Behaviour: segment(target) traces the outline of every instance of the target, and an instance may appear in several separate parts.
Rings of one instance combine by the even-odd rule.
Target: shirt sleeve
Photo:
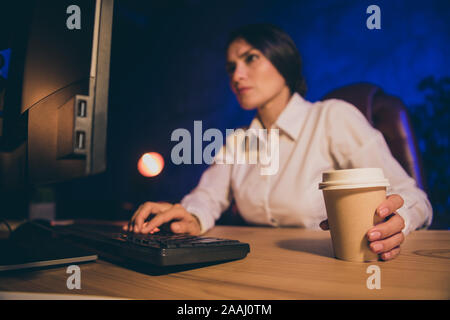
[[[327,107],[327,123],[330,129],[328,135],[331,154],[339,165],[339,169],[373,167],[382,168],[385,176],[389,181],[390,185],[387,189],[387,195],[398,194],[404,199],[404,205],[396,211],[405,221],[405,227],[402,232],[406,235],[417,229],[430,226],[432,218],[432,208],[425,192],[418,187],[414,179],[410,177],[393,156],[381,132],[373,128],[361,112],[354,106],[342,100],[331,100]]]
[[[214,159],[214,161],[203,173],[197,186],[181,200],[181,205],[190,213],[194,215],[199,219],[201,227],[201,233],[203,234],[214,226],[216,221],[220,216],[230,205],[232,197],[231,186],[231,176],[232,166],[231,162],[223,158],[226,153],[223,146],[222,148]]]

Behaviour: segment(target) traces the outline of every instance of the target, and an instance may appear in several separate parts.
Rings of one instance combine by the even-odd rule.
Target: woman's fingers
[[[143,233],[152,233],[160,231],[160,226],[173,220],[178,220],[175,222],[171,223],[170,227],[173,233],[189,233],[195,235],[200,234],[200,227],[199,223],[195,217],[189,213],[179,204],[174,205],[166,202],[145,202],[144,204],[140,205],[130,220],[131,226],[124,226],[123,229],[126,230]],[[147,221],[147,220],[153,213],[154,217]]]
[[[370,243],[370,247],[372,251],[378,254],[386,253],[399,246],[402,244],[405,238],[403,233],[401,232],[383,240],[377,241]]]
[[[181,205],[177,204],[169,209],[161,213],[157,214],[154,218],[147,222],[145,226],[139,231],[142,233],[156,232],[155,228],[160,227],[162,224],[170,222],[172,220],[183,220],[188,213],[185,210]]]
[[[158,227],[162,224],[172,222],[170,221],[177,220],[170,224],[170,228],[173,233],[188,233],[192,235],[199,235],[201,232],[200,225],[196,217],[195,217],[184,209],[180,204],[175,204],[173,207],[166,211],[157,215],[145,225],[141,232],[144,233],[153,233],[159,231]]]
[[[393,235],[401,232],[405,226],[404,220],[399,214],[395,213],[386,221],[378,224],[370,229],[367,234],[368,236],[368,240],[371,241],[381,240],[389,237]]]
[[[128,226],[124,226],[124,230],[130,231],[139,232],[141,231],[144,225],[146,219],[152,214],[157,214],[169,209],[174,205],[166,202],[146,202],[139,206],[139,207],[133,215],[130,221],[130,230],[129,230]]]
[[[378,213],[379,217],[383,219],[390,215],[390,214],[395,212],[403,206],[404,202],[403,198],[400,195],[396,194],[392,194],[394,195],[390,195],[378,206],[377,211],[377,215]]]
[[[382,260],[389,260],[395,258],[400,252],[400,245],[405,241],[405,237],[402,231],[405,224],[403,218],[397,214],[393,214],[390,219],[385,222],[381,223],[377,225],[368,232],[369,241],[371,241],[370,246],[371,250],[376,253],[379,254]]]
[[[136,210],[131,218],[130,218],[129,222],[125,225],[124,225],[122,229],[125,231],[132,231],[133,227],[132,229],[132,223],[134,220],[136,215],[139,211],[141,209],[142,205],[140,205],[137,210]]]
[[[195,218],[191,216],[192,217],[187,217],[181,221],[175,222],[171,224],[171,228],[172,232],[177,233],[187,233],[193,235],[199,235],[200,233],[200,227]]]
[[[127,225],[123,226],[123,230],[128,231],[133,231],[133,227],[134,221],[136,217],[139,213],[143,205],[142,203],[134,213],[130,220],[129,221]]]
[[[135,215],[134,221],[135,227],[134,231],[136,232],[140,232],[145,221],[149,216],[152,213],[156,213],[160,211],[160,209],[157,203],[153,202],[145,202],[141,207],[139,211]]]
[[[389,260],[390,260],[396,257],[400,254],[401,248],[400,250],[400,246],[398,246],[387,252],[383,253],[380,255],[381,259],[386,261]]]

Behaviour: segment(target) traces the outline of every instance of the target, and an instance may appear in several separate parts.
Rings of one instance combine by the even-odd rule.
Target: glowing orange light
[[[158,175],[162,170],[164,166],[164,160],[162,156],[158,153],[154,152],[149,152],[151,153],[146,153],[139,159],[137,167],[140,174],[146,177],[152,177]]]

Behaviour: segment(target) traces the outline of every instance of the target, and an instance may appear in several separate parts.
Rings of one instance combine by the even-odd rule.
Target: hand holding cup
[[[404,219],[395,211],[401,208],[404,202],[402,197],[396,193],[387,197],[387,199],[377,208],[376,213],[383,221],[372,228],[367,232],[367,237],[370,243],[371,250],[379,255],[381,259],[385,261],[393,259],[399,255],[400,251],[400,245],[404,242],[405,237],[402,231],[405,225]],[[328,220],[325,220],[320,223],[321,230],[329,230]]]
[[[403,205],[403,199],[398,195],[391,195],[386,198],[386,189],[389,185],[380,168],[361,168],[329,171],[323,173],[323,182],[319,184],[319,188],[323,190],[328,219],[320,223],[320,227],[325,230],[330,229],[335,254],[337,258],[349,261],[373,261],[378,259],[389,260],[397,256],[400,251],[400,244],[405,240],[402,231],[405,225],[403,218],[395,212]]]

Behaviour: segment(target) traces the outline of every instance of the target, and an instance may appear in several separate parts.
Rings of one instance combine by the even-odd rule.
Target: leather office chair
[[[389,147],[392,154],[409,175],[415,179],[419,188],[426,190],[426,185],[421,157],[407,110],[400,98],[387,94],[379,87],[373,84],[367,83],[356,83],[336,89],[324,96],[323,100],[334,98],[344,100],[356,106],[366,117],[373,127],[380,131],[383,135]]]
[[[413,130],[406,107],[399,98],[385,93],[380,87],[369,83],[357,83],[336,89],[324,96],[323,100],[335,98],[349,102],[358,108],[366,117],[371,125],[382,133],[389,147],[392,154],[409,175],[414,178],[420,188],[426,191],[425,181],[421,157],[417,145]],[[245,225],[246,223],[240,215],[234,201],[233,201],[229,209],[224,212],[218,222],[220,224]]]

